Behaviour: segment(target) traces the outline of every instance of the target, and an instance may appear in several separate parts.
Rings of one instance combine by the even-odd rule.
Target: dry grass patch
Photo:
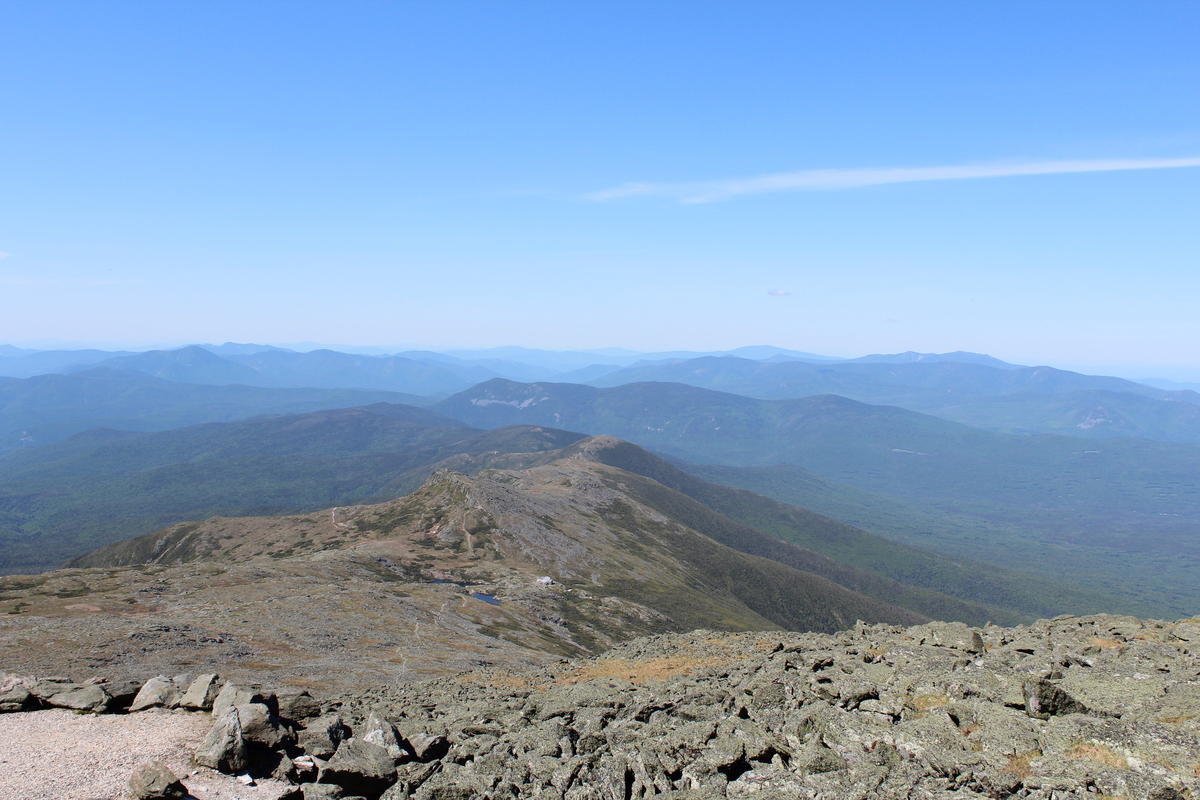
[[[1160,723],[1176,725],[1182,724],[1196,718],[1196,715],[1192,714],[1187,714],[1183,715],[1170,717],[1162,717],[1157,720]]]
[[[1004,770],[1014,775],[1023,780],[1032,775],[1032,762],[1043,755],[1042,751],[1035,749],[1023,753],[1007,755],[1007,763]]]
[[[1126,770],[1130,768],[1127,759],[1122,755],[1109,747],[1089,742],[1078,742],[1064,753],[1067,758],[1091,760],[1109,767]]]
[[[637,684],[643,684],[654,681],[662,681],[681,675],[685,675],[706,668],[730,663],[730,659],[711,656],[695,656],[682,655],[656,658],[640,661],[618,658],[595,662],[557,679],[555,683],[560,685],[577,683],[598,679],[618,679]]]
[[[1102,650],[1117,648],[1121,646],[1122,642],[1110,638],[1092,637],[1089,641],[1089,645],[1096,647]]]
[[[933,708],[942,707],[949,704],[949,697],[944,694],[924,694],[914,696],[906,704],[918,713],[923,713]]]

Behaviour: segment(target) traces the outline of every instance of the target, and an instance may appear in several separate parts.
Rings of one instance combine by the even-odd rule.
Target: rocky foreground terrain
[[[231,773],[272,774],[296,783],[288,796],[304,798],[607,800],[745,798],[1042,798],[1113,798],[1176,800],[1200,796],[1200,620],[1165,622],[1113,616],[1063,617],[1011,629],[936,622],[914,627],[863,624],[836,634],[771,632],[666,634],[629,641],[598,658],[566,660],[523,671],[486,669],[420,683],[395,683],[316,702],[305,693],[242,689],[201,676],[186,687],[158,678],[141,689],[133,707],[174,703],[191,708],[215,706],[212,730],[196,751],[196,762]],[[172,777],[147,767],[139,772],[141,797],[170,797]]]

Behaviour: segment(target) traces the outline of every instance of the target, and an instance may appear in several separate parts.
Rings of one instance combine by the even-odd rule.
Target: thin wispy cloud
[[[767,295],[773,297],[784,297],[789,296],[793,293],[791,291],[783,289],[770,289],[767,291]]]
[[[774,173],[744,178],[691,182],[645,182],[624,184],[584,195],[587,200],[608,201],[636,197],[666,197],[685,203],[710,203],[739,196],[802,190],[816,191],[855,188],[887,184],[1060,174],[1200,167],[1200,157],[1185,158],[1078,160],[1064,160],[916,167],[823,169]]]
[[[0,260],[3,260],[11,256],[11,254],[7,252],[3,251],[0,251]]]

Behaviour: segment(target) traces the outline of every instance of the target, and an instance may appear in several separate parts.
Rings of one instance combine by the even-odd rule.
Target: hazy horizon
[[[515,348],[564,352],[597,353],[607,350],[617,350],[632,354],[729,352],[740,348],[765,346],[839,359],[851,359],[871,355],[916,352],[938,354],[954,352],[973,352],[994,357],[1009,363],[1024,366],[1046,366],[1088,374],[1117,376],[1131,380],[1164,380],[1185,383],[1200,383],[1200,365],[1146,361],[1127,363],[1079,360],[1065,360],[1053,361],[1005,355],[989,351],[970,351],[960,347],[923,351],[900,347],[870,351],[837,353],[763,342],[748,342],[713,348],[598,345],[593,347],[558,347],[543,343],[489,343],[470,345],[446,345],[423,343],[398,343],[394,344],[266,341],[235,341],[219,338],[211,340],[179,341],[143,341],[125,342],[73,340],[0,341],[0,345],[8,345],[29,350],[84,349],[141,351],[176,349],[193,345],[250,344],[277,347],[303,352],[322,349],[378,355],[415,351],[448,353]]]

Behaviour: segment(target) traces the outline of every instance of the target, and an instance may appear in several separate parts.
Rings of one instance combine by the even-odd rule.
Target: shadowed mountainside
[[[104,369],[93,369],[69,375],[48,374],[26,379],[0,379],[0,452],[58,441],[78,433],[102,427],[128,431],[155,431],[202,423],[232,421],[263,414],[300,413],[322,409],[350,407],[379,402],[410,403],[422,398],[386,391],[342,389],[275,389],[239,385],[205,386],[174,382],[136,373]]]

